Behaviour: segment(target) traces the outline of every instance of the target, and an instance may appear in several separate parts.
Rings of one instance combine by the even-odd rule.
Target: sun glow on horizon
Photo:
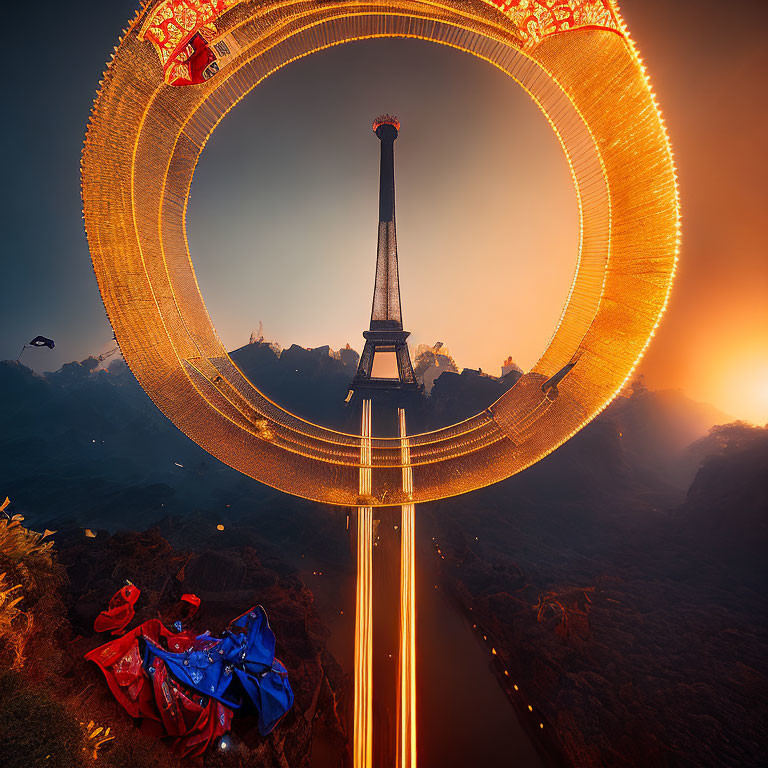
[[[768,361],[765,349],[761,351],[761,359],[743,359],[732,367],[726,368],[717,388],[728,413],[732,413],[738,418],[752,423],[757,426],[768,426]]]
[[[722,422],[741,420],[760,427],[768,425],[768,338],[760,327],[753,337],[734,335],[740,323],[734,322],[732,328],[721,330],[717,337],[710,334],[705,337],[711,353],[705,357],[696,354],[695,346],[677,353],[673,360],[668,360],[664,346],[651,350],[649,358],[638,370],[646,376],[646,383],[650,389],[679,389],[692,400],[710,405],[722,412]],[[664,379],[657,370],[672,369]]]

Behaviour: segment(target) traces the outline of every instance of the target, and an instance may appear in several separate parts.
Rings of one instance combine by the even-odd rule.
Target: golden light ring
[[[230,8],[215,19],[219,31],[238,51],[214,77],[198,85],[168,86],[155,45],[140,34],[158,3],[151,3],[139,12],[117,47],[94,105],[82,158],[84,216],[94,268],[104,303],[126,361],[153,401],[185,433],[213,455],[246,474],[283,491],[328,503],[369,506],[422,502],[468,491],[513,475],[552,451],[601,411],[618,392],[640,358],[664,311],[673,279],[679,243],[679,211],[674,164],[663,124],[642,64],[614,5],[607,0],[575,0],[565,29],[540,10],[537,25],[518,26],[515,8],[501,0],[330,2],[229,1]],[[460,424],[408,438],[414,490],[405,497],[401,480],[402,458],[398,439],[371,438],[372,490],[362,499],[358,485],[362,438],[313,425],[282,409],[253,387],[233,363],[215,332],[198,287],[186,240],[186,210],[192,176],[208,137],[229,110],[264,78],[289,62],[336,44],[373,37],[410,37],[448,45],[480,57],[507,73],[531,95],[557,134],[572,171],[581,216],[578,265],[568,300],[549,346],[532,371],[488,409]],[[542,385],[572,360],[578,361],[556,387],[542,392]]]

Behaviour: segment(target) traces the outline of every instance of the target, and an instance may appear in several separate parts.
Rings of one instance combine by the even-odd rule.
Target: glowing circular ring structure
[[[533,464],[567,440],[610,402],[633,371],[664,311],[673,279],[679,243],[679,209],[674,164],[664,126],[641,61],[612,0],[461,0],[373,0],[369,2],[229,0],[156,0],[139,11],[116,48],[95,101],[82,158],[82,190],[85,222],[94,269],[108,314],[126,361],[155,404],[186,434],[213,455],[247,475],[286,492],[327,503],[360,506],[421,502],[455,495],[501,480]],[[198,288],[186,240],[185,217],[192,176],[208,137],[228,111],[263,79],[292,60],[340,43],[376,37],[417,38],[451,46],[484,59],[516,80],[539,106],[559,138],[571,168],[579,206],[581,232],[578,265],[569,297],[550,345],[532,371],[488,409],[460,424],[409,438],[414,493],[403,493],[400,441],[373,438],[369,451],[359,436],[339,433],[301,420],[267,399],[240,373],[217,336]],[[170,23],[206,25],[181,52],[162,39]],[[194,75],[191,54],[202,50],[207,60],[224,53],[199,84],[180,85]],[[372,492],[360,494],[361,454],[372,469]]]

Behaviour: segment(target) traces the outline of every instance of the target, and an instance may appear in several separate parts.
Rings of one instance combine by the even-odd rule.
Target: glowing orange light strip
[[[399,690],[400,723],[399,728],[399,751],[398,768],[416,768],[417,761],[416,754],[416,695],[415,616],[414,530],[415,526],[415,504],[402,505],[401,524],[401,566],[400,570],[401,590],[400,615]],[[404,493],[411,499],[413,492],[413,476],[410,464],[410,447],[406,432],[405,409],[398,409],[399,423],[399,433],[401,441],[402,479]]]
[[[382,0],[314,4],[293,0],[274,3],[244,3],[225,29],[242,45],[235,64],[206,84],[172,93],[163,83],[152,44],[140,41],[139,29],[157,3],[144,6],[121,39],[100,88],[89,125],[82,161],[84,214],[97,280],[126,360],[155,403],[191,438],[238,470],[285,491],[334,504],[404,504],[455,495],[516,473],[554,450],[600,412],[619,391],[648,344],[669,299],[680,240],[679,202],[672,151],[645,69],[612,0],[556,0],[575,14],[599,2],[612,8],[620,34],[587,28],[554,34],[528,49],[518,26],[482,2]],[[576,182],[581,223],[579,269],[549,350],[527,377],[489,409],[457,427],[409,438],[413,471],[419,490],[408,500],[399,488],[388,496],[360,498],[354,489],[360,436],[332,432],[283,411],[247,382],[221,346],[202,302],[188,253],[184,218],[196,157],[220,119],[256,84],[291,61],[343,42],[380,37],[411,37],[460,48],[487,61],[520,82],[547,116],[563,145]],[[576,344],[583,353],[578,366],[562,385],[560,398],[550,405],[542,404],[537,376],[549,377],[571,357]],[[401,446],[373,439],[373,460],[390,474]],[[538,6],[547,14],[551,2],[504,0],[506,9]]]
[[[354,718],[353,768],[371,768],[372,764],[372,567],[373,545],[373,516],[372,507],[359,507],[358,512],[357,549],[357,580],[355,646]],[[361,455],[359,475],[359,495],[370,496],[372,487],[371,450],[371,400],[364,400],[362,406],[361,441]]]

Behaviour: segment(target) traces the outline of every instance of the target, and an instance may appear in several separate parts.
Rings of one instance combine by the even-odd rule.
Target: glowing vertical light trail
[[[371,768],[372,764],[372,567],[373,545],[373,518],[372,507],[358,507],[357,546],[357,584],[355,640],[354,723],[354,749],[353,756],[354,768]],[[372,485],[371,422],[371,400],[363,400],[362,407],[361,440],[361,451],[359,477],[359,496],[371,496]]]
[[[415,604],[414,541],[415,504],[402,505],[401,528],[400,611],[399,696],[399,706],[400,718],[398,739],[399,747],[398,768],[416,768],[416,707]],[[413,478],[410,455],[410,448],[406,430],[405,409],[398,409],[401,445],[402,475],[403,490],[407,497],[411,499],[413,492]]]

